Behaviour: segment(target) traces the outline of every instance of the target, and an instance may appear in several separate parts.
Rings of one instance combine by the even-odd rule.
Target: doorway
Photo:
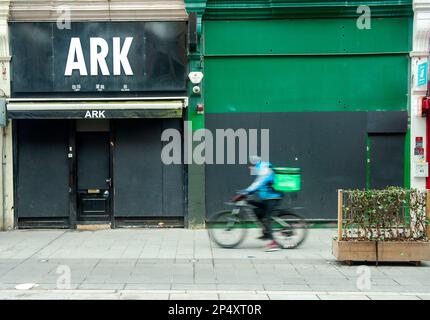
[[[76,166],[77,206],[77,219],[80,223],[89,221],[96,222],[111,222],[111,193],[112,188],[110,152],[110,129],[108,120],[78,120],[76,129],[76,147],[77,153]]]
[[[390,186],[404,187],[404,164],[405,166],[404,152],[405,134],[369,134],[369,150],[370,148],[368,164],[368,189],[383,189]]]
[[[69,228],[71,224],[69,206],[69,163],[67,155],[69,135],[69,126],[70,122],[66,120],[23,119],[13,121],[14,151],[14,162],[15,224],[20,228]]]

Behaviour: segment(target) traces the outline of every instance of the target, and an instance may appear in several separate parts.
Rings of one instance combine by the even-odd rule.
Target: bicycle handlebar
[[[244,194],[238,194],[236,195],[232,198],[233,203],[234,202],[237,202],[242,200],[246,198],[246,195]]]

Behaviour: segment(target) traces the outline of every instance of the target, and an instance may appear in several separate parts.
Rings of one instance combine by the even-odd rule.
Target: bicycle
[[[254,211],[255,206],[251,205],[248,201],[247,197],[243,195],[235,201],[225,203],[234,207],[230,210],[224,210],[216,213],[207,222],[208,230],[210,238],[218,245],[223,248],[234,248],[240,245],[246,237],[248,229],[252,227],[256,222],[262,228],[262,223],[257,217]],[[284,249],[289,249],[296,248],[302,244],[307,236],[307,224],[303,218],[297,214],[292,212],[293,208],[275,208],[272,215],[274,240]],[[234,239],[229,241],[222,237]]]

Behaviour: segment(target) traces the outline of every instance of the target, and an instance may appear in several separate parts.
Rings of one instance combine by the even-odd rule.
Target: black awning
[[[181,118],[185,102],[184,100],[174,100],[168,101],[154,100],[152,101],[113,101],[102,102],[98,101],[82,102],[21,102],[9,102],[7,105],[7,117],[11,119],[109,119],[132,118]]]

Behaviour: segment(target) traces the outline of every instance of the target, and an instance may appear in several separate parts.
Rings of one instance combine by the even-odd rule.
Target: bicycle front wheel
[[[217,213],[207,222],[208,232],[211,239],[213,241],[218,245],[223,248],[232,248],[236,247],[243,241],[246,236],[247,231],[245,223],[241,218],[239,214],[235,214],[230,210],[222,211]]]
[[[284,249],[290,249],[295,248],[299,246],[303,243],[307,236],[307,223],[303,218],[296,214],[292,213],[287,210],[279,210],[273,217],[273,233],[275,241]]]

